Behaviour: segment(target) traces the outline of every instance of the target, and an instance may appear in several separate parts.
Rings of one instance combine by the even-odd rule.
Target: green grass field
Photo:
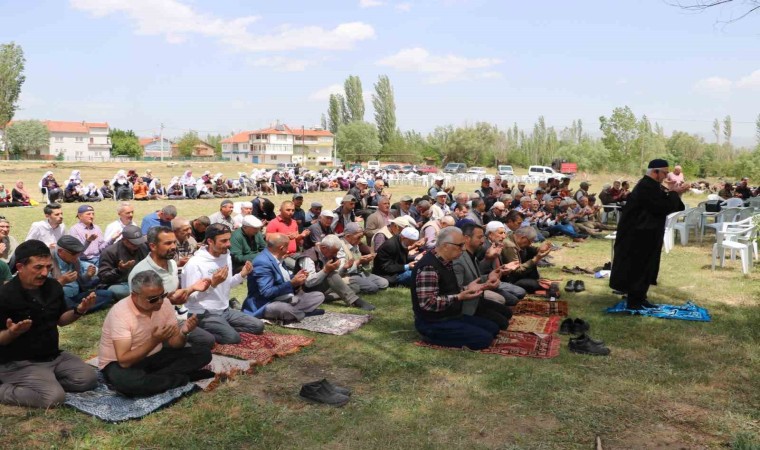
[[[594,268],[609,260],[610,243],[594,239],[576,248],[561,248],[552,259],[556,267],[541,270],[547,278],[583,278],[588,291],[578,294],[563,294],[572,315],[590,321],[592,337],[604,340],[613,352],[609,357],[580,356],[567,351],[565,336],[559,357],[549,360],[510,358],[463,351],[438,351],[417,347],[408,290],[392,289],[367,299],[378,306],[371,323],[347,336],[314,335],[315,344],[222,385],[211,393],[198,393],[144,419],[112,425],[66,408],[44,411],[0,405],[0,448],[158,448],[217,449],[260,448],[402,449],[419,448],[589,449],[600,435],[605,449],[758,448],[760,428],[760,287],[757,263],[749,277],[742,276],[738,261],[712,273],[710,267],[711,236],[700,245],[696,240],[663,256],[659,285],[650,291],[650,301],[680,304],[689,299],[709,309],[714,321],[703,323],[606,315],[602,310],[618,301],[603,280],[560,273],[563,265]],[[84,358],[96,354],[104,312],[98,312],[61,329],[62,347]],[[341,409],[308,405],[298,398],[299,384],[324,377],[355,390],[351,402]],[[41,164],[4,164],[0,170],[0,180],[8,186],[22,178],[31,191],[46,168]],[[43,218],[41,207],[0,210],[12,223],[11,235],[23,240],[30,223]],[[180,216],[190,218],[217,211],[218,200],[176,201]],[[119,164],[79,166],[88,182],[111,178]],[[102,228],[115,218],[115,201],[96,204],[96,221]],[[185,166],[167,167],[154,163],[152,171],[166,181]],[[209,170],[233,174],[251,167],[213,163]],[[329,206],[339,193],[308,194],[306,203],[316,199]],[[393,196],[422,194],[424,187],[393,187]],[[137,202],[136,219],[165,203]],[[67,177],[75,164],[61,164],[54,170],[59,181]],[[77,204],[64,205],[67,226],[74,223]],[[596,175],[595,191],[612,178]],[[244,285],[232,292],[240,299],[245,295]],[[327,305],[328,310],[347,311],[339,305]],[[147,164],[129,164],[142,172]],[[272,327],[272,331],[286,333],[293,331]],[[201,174],[205,167],[196,165],[194,171]]]

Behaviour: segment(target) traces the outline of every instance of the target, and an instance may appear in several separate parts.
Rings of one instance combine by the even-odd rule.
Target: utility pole
[[[163,137],[164,123],[161,123],[160,130],[160,159],[162,163],[164,160],[164,152],[163,147],[164,141]]]
[[[306,165],[306,154],[307,150],[305,140],[305,127],[306,126],[302,125],[302,143],[303,147],[302,152],[302,158],[301,165],[305,167]]]

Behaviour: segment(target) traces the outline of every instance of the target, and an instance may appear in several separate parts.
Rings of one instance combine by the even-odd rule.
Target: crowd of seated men
[[[416,329],[427,343],[475,349],[488,347],[496,334],[508,324],[513,306],[528,294],[539,290],[539,269],[554,248],[547,238],[563,235],[577,241],[599,235],[608,228],[599,218],[607,201],[625,202],[625,186],[616,182],[600,194],[600,205],[585,182],[574,193],[566,182],[552,179],[533,190],[520,182],[512,188],[507,181],[483,179],[479,190],[469,193],[447,188],[439,177],[425,195],[415,198],[404,194],[394,204],[381,176],[371,181],[361,177],[349,178],[348,192],[333,211],[314,201],[304,210],[304,197],[299,186],[289,199],[276,204],[263,196],[240,202],[238,215],[230,196],[222,196],[218,209],[196,218],[183,218],[175,204],[166,204],[144,217],[135,218],[132,202],[115,201],[112,214],[84,202],[77,209],[76,223],[65,226],[60,203],[49,203],[43,209],[43,219],[31,225],[22,244],[10,235],[11,221],[0,217],[0,372],[0,403],[47,408],[62,402],[64,393],[91,390],[96,384],[95,369],[60,348],[58,329],[93,311],[106,309],[98,354],[100,370],[114,389],[127,396],[146,396],[211,375],[203,368],[209,361],[212,346],[240,342],[240,333],[262,334],[265,319],[287,323],[324,313],[320,307],[327,301],[366,311],[377,309],[367,298],[389,287],[409,288]],[[230,297],[231,289],[245,283],[247,295],[241,303]],[[117,198],[121,175],[117,174],[114,192]],[[130,187],[141,183],[124,174]],[[202,189],[188,195],[203,196]]]

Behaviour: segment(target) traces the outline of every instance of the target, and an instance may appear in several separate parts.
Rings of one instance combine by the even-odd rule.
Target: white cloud
[[[329,100],[330,94],[343,94],[344,90],[343,85],[339,84],[333,84],[312,93],[309,97],[309,100],[314,101],[324,101]]]
[[[310,66],[318,64],[318,61],[301,58],[290,58],[278,56],[274,56],[272,57],[266,57],[255,59],[250,61],[250,64],[255,67],[267,67],[272,68],[277,71],[286,72],[301,72]]]
[[[733,86],[733,82],[726,78],[715,76],[699,80],[693,85],[693,89],[698,92],[708,94],[716,95],[728,94],[731,90]]]
[[[400,3],[395,6],[396,11],[397,10],[403,12],[408,12],[411,10],[412,6],[412,4],[410,3]]]
[[[756,89],[760,89],[760,70],[756,70],[749,75],[744,77],[743,77],[737,81],[736,86],[740,88]]]
[[[386,3],[384,1],[376,0],[360,0],[358,5],[362,8],[368,8],[382,6]]]
[[[300,49],[344,50],[353,48],[357,42],[376,37],[373,27],[362,22],[353,22],[340,24],[331,30],[318,26],[309,26],[297,27],[285,24],[275,29],[269,34],[255,35],[248,30],[248,26],[259,20],[260,16],[246,16],[230,19],[224,19],[199,12],[178,0],[70,0],[71,7],[88,12],[97,18],[119,13],[126,15],[134,24],[136,35],[163,35],[168,43],[183,43],[189,36],[196,35],[212,38],[237,50],[250,52],[281,51]]]
[[[436,56],[429,53],[425,48],[415,48],[403,49],[394,55],[389,56],[377,62],[378,65],[391,67],[401,71],[416,72],[429,75],[426,81],[430,83],[442,83],[460,80],[471,79],[475,77],[492,77],[497,72],[491,71],[484,71],[502,63],[498,58],[467,58],[454,55]]]

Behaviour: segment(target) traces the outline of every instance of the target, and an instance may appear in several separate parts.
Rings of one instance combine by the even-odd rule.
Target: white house
[[[34,154],[27,155],[28,157],[40,159],[54,159],[61,155],[65,161],[105,161],[110,158],[111,146],[108,123],[50,121],[41,121],[48,128],[50,135],[50,142],[47,149],[42,149]]]
[[[257,164],[274,165],[281,163],[299,163],[307,165],[327,165],[331,163],[334,137],[330,131],[314,128],[296,128],[278,124],[268,128],[251,131],[244,131],[222,141],[222,154],[224,159],[249,162]]]
[[[222,146],[222,158],[230,161],[247,162],[251,161],[250,149],[251,147],[249,142],[252,131],[243,131],[220,141]]]

